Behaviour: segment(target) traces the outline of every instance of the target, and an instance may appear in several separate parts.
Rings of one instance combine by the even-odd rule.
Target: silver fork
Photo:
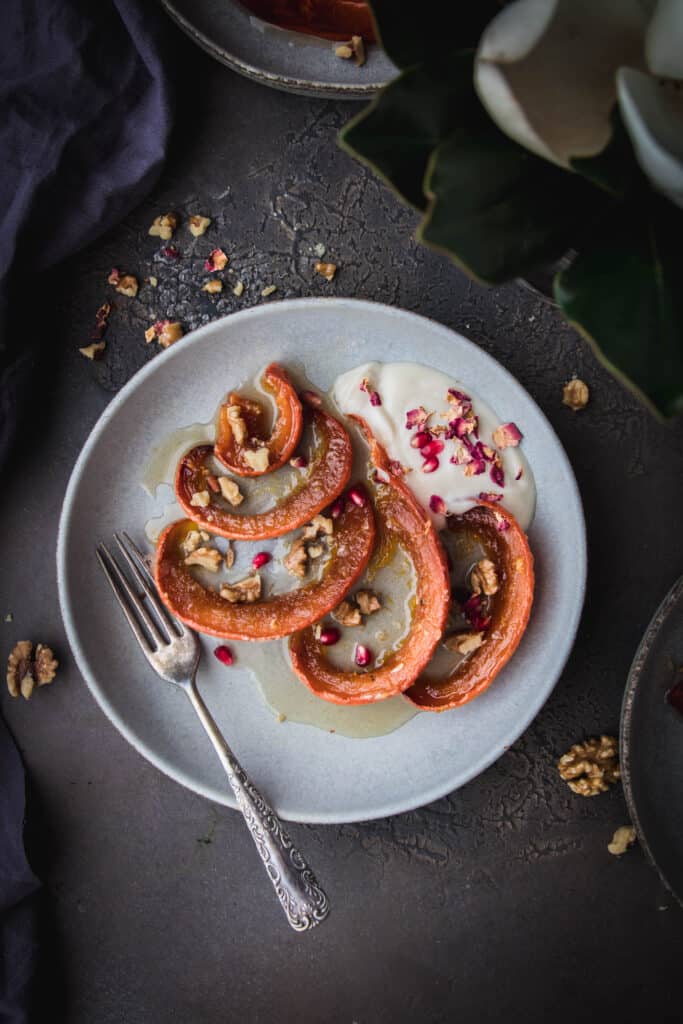
[[[300,852],[295,847],[274,811],[249,779],[225,740],[198,691],[195,680],[200,654],[200,647],[195,633],[171,615],[161,602],[144,556],[127,533],[115,534],[115,540],[135,583],[135,588],[106,546],[100,543],[96,552],[99,562],[140,647],[151,666],[161,678],[178,686],[186,693],[221,761],[240,809],[290,925],[297,931],[305,931],[314,927],[327,916],[329,909],[328,899]]]

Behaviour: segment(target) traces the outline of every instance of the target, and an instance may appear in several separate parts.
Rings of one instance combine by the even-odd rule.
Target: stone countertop
[[[45,884],[54,971],[65,981],[68,1024],[209,1024],[230,1021],[353,1023],[539,1021],[563,1024],[604,1014],[622,1021],[675,1019],[681,1007],[674,988],[680,970],[681,912],[637,847],[620,859],[607,854],[607,842],[628,816],[620,788],[592,800],[574,796],[556,774],[555,760],[575,741],[600,732],[617,733],[624,682],[639,638],[660,600],[683,569],[679,537],[683,424],[661,426],[599,365],[590,349],[550,306],[516,284],[486,290],[413,241],[414,217],[380,182],[339,150],[334,135],[356,107],[281,94],[242,80],[179,39],[177,73],[181,100],[168,165],[154,193],[116,229],[33,287],[24,302],[26,330],[47,330],[50,345],[35,384],[35,406],[6,479],[0,519],[4,546],[0,601],[3,658],[17,639],[32,637],[52,645],[63,661],[59,680],[26,703],[3,696],[3,711],[26,759],[30,783],[29,848]],[[570,454],[585,504],[589,543],[588,598],[575,648],[556,691],[527,732],[499,761],[465,788],[421,810],[371,824],[291,827],[332,897],[333,915],[311,935],[289,933],[240,817],[181,788],[151,766],[121,738],[92,699],[69,654],[57,603],[54,556],[58,516],[68,476],[85,438],[115,391],[159,351],[142,337],[148,324],[165,316],[181,319],[187,330],[261,300],[260,289],[272,282],[278,298],[331,294],[374,299],[426,314],[465,333],[515,374],[543,409]],[[215,224],[179,261],[163,260],[146,230],[154,217],[169,210],[209,215]],[[81,357],[99,304],[114,293],[105,283],[111,266],[159,281],[132,300],[116,295],[104,360],[94,364]],[[232,260],[225,280],[245,281],[241,299],[228,286],[217,299],[201,293],[203,252],[221,243]],[[562,385],[575,373],[591,384],[592,402],[578,415],[561,405]],[[317,242],[341,268],[331,285],[312,271]]]

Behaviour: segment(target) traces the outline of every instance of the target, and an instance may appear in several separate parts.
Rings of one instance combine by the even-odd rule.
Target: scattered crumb
[[[636,829],[632,826],[621,826],[615,831],[611,841],[607,847],[610,854],[617,856],[623,855],[636,840]]]
[[[9,612],[4,616],[4,622],[9,623],[13,622],[13,613]]]
[[[233,288],[233,292],[236,297],[241,297],[244,291],[244,283],[240,280],[238,280]]]
[[[280,712],[277,715],[277,721],[280,723],[284,722],[287,720],[287,716]]]
[[[563,389],[563,403],[574,411],[578,411],[584,408],[589,401],[590,393],[588,386],[584,381],[578,378],[574,378],[566,383]]]
[[[337,265],[329,262],[316,262],[314,266],[314,270],[329,282],[333,280],[337,271]]]
[[[101,358],[106,348],[106,344],[103,340],[99,342],[95,342],[85,347],[79,348],[79,352],[85,357],[91,360],[95,360]]]
[[[201,290],[209,294],[218,294],[222,292],[223,288],[223,282],[218,279],[210,279],[203,285]]]
[[[324,244],[318,241],[313,247],[313,251],[316,256],[320,259],[324,257],[326,252],[326,248]]]
[[[365,65],[366,58],[364,42],[361,36],[354,35],[349,42],[340,44],[335,47],[335,55],[342,59],[349,59],[353,57],[357,67]]]
[[[194,215],[189,217],[189,230],[194,237],[198,237],[203,236],[211,223],[211,219],[201,215]]]
[[[156,276],[150,276],[144,280],[152,287],[157,287],[158,285],[158,280]]]
[[[271,284],[265,287],[261,291],[261,296],[265,298],[271,295],[277,290],[277,286]]]

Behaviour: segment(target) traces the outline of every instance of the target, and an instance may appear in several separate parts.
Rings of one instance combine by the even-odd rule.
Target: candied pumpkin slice
[[[441,711],[461,706],[475,698],[487,689],[516,650],[527,626],[534,596],[534,570],[533,557],[525,534],[514,517],[503,506],[483,502],[461,516],[448,518],[448,530],[463,532],[483,547],[485,557],[495,564],[499,590],[491,597],[490,621],[482,631],[482,643],[462,660],[448,677],[440,680],[420,679],[406,692],[406,696],[422,710]]]
[[[214,451],[210,445],[203,445],[193,448],[180,460],[176,474],[175,489],[178,502],[185,513],[206,530],[224,537],[237,540],[257,540],[280,536],[297,528],[310,520],[338,497],[347,485],[351,474],[352,448],[348,433],[339,422],[320,408],[309,410],[317,440],[316,450],[307,474],[299,485],[270,510],[255,514],[233,512],[219,495],[214,493],[208,482],[213,473],[207,464]],[[209,504],[202,508],[192,504],[193,495],[206,491],[209,495]]]
[[[293,454],[301,438],[303,419],[301,403],[294,387],[285,370],[276,363],[272,363],[265,369],[261,382],[264,389],[272,394],[277,408],[277,414],[270,437],[266,436],[264,410],[261,405],[235,392],[231,392],[219,412],[216,442],[214,452],[218,460],[231,472],[240,476],[258,476],[275,471],[283,466]]]
[[[295,634],[290,641],[290,656],[295,673],[317,696],[334,703],[352,705],[365,704],[382,700],[404,691],[414,682],[429,661],[443,633],[450,604],[450,589],[446,555],[430,519],[402,479],[391,472],[390,463],[384,450],[374,438],[364,422],[359,420],[368,438],[372,461],[380,473],[375,508],[380,529],[401,546],[412,561],[416,578],[416,591],[410,631],[398,649],[388,653],[379,667],[361,671],[346,670],[335,666],[328,659],[325,648],[316,639],[314,630],[310,628]]]
[[[184,562],[186,557],[181,546],[188,533],[196,528],[196,524],[187,520],[176,521],[164,530],[158,541],[154,570],[156,584],[163,602],[175,616],[197,631],[223,638],[237,640],[266,640],[284,637],[313,623],[337,606],[365,569],[375,543],[375,523],[372,508],[368,501],[362,508],[349,501],[336,520],[330,542],[330,557],[319,578],[293,590],[247,604],[233,604],[196,580]]]

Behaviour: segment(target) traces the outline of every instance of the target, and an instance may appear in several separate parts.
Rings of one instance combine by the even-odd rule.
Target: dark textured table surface
[[[32,291],[23,329],[49,332],[49,357],[36,381],[35,407],[4,485],[0,520],[4,548],[0,600],[3,657],[17,639],[28,637],[52,644],[63,661],[58,681],[27,702],[3,698],[4,712],[25,757],[31,784],[30,850],[45,885],[54,932],[49,957],[66,986],[68,1024],[210,1024],[228,1021],[280,1022],[527,1021],[677,1019],[683,916],[637,847],[620,859],[607,854],[607,842],[628,816],[620,788],[591,800],[574,796],[556,774],[555,759],[578,738],[618,729],[621,694],[638,639],[660,600],[683,568],[679,537],[683,426],[660,426],[604,371],[589,349],[552,309],[515,284],[487,291],[412,241],[413,218],[378,181],[336,148],[335,134],[354,108],[279,94],[241,80],[179,40],[177,70],[182,101],[167,169],[153,195],[119,227]],[[115,391],[158,351],[144,342],[144,328],[161,316],[180,318],[188,329],[260,300],[260,288],[272,281],[279,297],[331,294],[376,299],[429,315],[467,334],[516,374],[547,415],[570,454],[585,503],[589,542],[589,593],[576,646],[556,691],[529,730],[500,761],[461,791],[416,812],[365,825],[291,828],[327,886],[334,910],[327,922],[308,936],[289,933],[240,817],[186,791],[146,763],[114,730],[92,699],[67,648],[57,602],[54,557],[58,515],[69,473],[86,436]],[[160,282],[133,300],[116,295],[105,360],[92,364],[81,356],[112,265]],[[158,247],[146,231],[153,217],[170,209],[213,217],[211,232],[175,263],[159,261]],[[216,301],[200,293],[203,253],[222,243],[247,290],[239,300],[228,287]],[[591,384],[592,403],[578,415],[560,405],[562,384],[575,373]],[[321,241],[340,269],[332,285],[313,274],[313,246]]]

